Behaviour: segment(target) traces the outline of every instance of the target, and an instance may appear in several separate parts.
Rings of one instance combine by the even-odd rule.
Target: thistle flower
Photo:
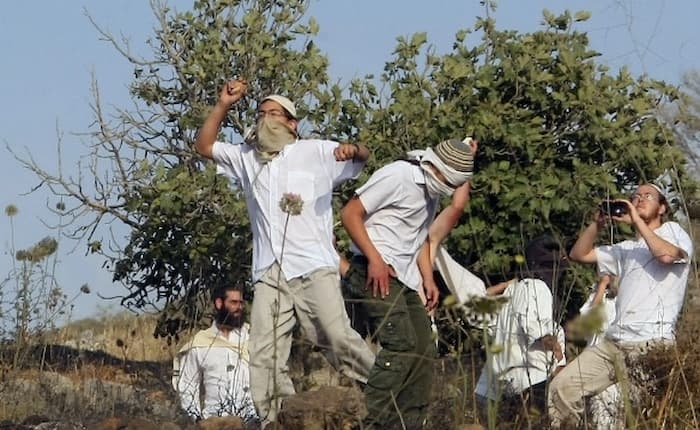
[[[279,203],[279,206],[282,211],[291,215],[297,215],[301,214],[303,207],[304,202],[299,194],[289,193],[284,193]]]
[[[496,313],[509,301],[508,297],[500,296],[473,296],[461,305],[460,308],[466,320],[472,325],[478,327],[483,327],[489,324]]]
[[[493,315],[499,312],[502,307],[509,301],[508,297],[500,296],[487,296],[483,297],[473,297],[469,302],[465,303],[465,307],[470,309],[473,313],[485,315]]]
[[[16,252],[15,257],[18,261],[38,262],[55,253],[58,247],[58,243],[54,238],[46,237],[38,242],[30,248],[25,250],[20,250]]]
[[[446,308],[450,308],[458,305],[459,304],[457,299],[454,295],[450,294],[443,300],[442,305]]]
[[[568,328],[570,337],[576,340],[587,340],[592,336],[602,332],[606,317],[604,308],[600,305],[593,307],[588,313],[581,315],[570,323]]]
[[[5,213],[8,217],[12,217],[18,214],[18,209],[16,205],[10,204],[5,207]]]

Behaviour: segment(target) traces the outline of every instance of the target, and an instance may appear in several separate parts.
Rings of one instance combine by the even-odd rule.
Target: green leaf
[[[677,136],[680,127],[669,128],[674,121],[658,120],[659,107],[679,98],[679,89],[600,63],[588,43],[588,34],[568,30],[572,22],[588,20],[589,12],[555,14],[545,9],[541,30],[529,32],[500,29],[493,18],[475,18],[471,29],[456,30],[453,46],[429,46],[425,31],[398,38],[394,51],[380,64],[362,64],[361,78],[350,80],[329,74],[329,61],[317,39],[320,23],[308,13],[310,1],[197,0],[191,10],[163,15],[156,1],[157,27],[144,59],[127,58],[135,75],[129,91],[133,99],[107,122],[94,118],[103,128],[87,135],[104,169],[86,171],[98,191],[111,191],[104,206],[87,205],[78,199],[66,206],[94,208],[95,219],[124,222],[129,235],[114,257],[115,278],[128,287],[128,305],[141,310],[155,297],[165,316],[195,326],[210,285],[250,279],[251,232],[243,194],[194,153],[193,141],[227,79],[235,75],[248,80],[247,95],[229,110],[220,138],[237,140],[247,126],[255,124],[257,100],[271,92],[288,95],[302,116],[302,134],[367,143],[373,153],[358,180],[334,190],[334,205],[338,210],[374,170],[403,156],[407,150],[421,149],[446,139],[474,136],[479,142],[468,208],[445,244],[456,259],[488,279],[516,275],[512,256],[530,238],[547,231],[564,240],[575,239],[594,204],[605,194],[617,195],[644,180],[674,171],[680,190],[694,189]],[[465,43],[471,31],[478,31],[482,38]],[[103,202],[105,196],[96,194],[88,202]],[[368,74],[379,67],[383,71],[377,78]],[[80,225],[77,231],[92,231],[91,226]],[[67,195],[83,196],[84,188]],[[346,234],[336,223],[338,236]]]
[[[411,46],[416,47],[416,48],[421,46],[426,43],[427,39],[427,33],[425,32],[417,32],[419,33],[414,33],[412,37],[410,42]]]
[[[591,15],[592,14],[588,11],[579,11],[575,13],[574,20],[577,22],[586,21],[590,19]]]

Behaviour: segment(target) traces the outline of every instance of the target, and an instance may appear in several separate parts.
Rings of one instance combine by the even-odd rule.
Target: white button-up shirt
[[[492,345],[497,349],[489,358],[482,371],[475,390],[477,394],[494,400],[503,395],[512,395],[520,393],[533,386],[546,380],[556,365],[565,365],[565,357],[558,364],[551,351],[545,351],[537,341],[544,335],[551,334],[558,338],[563,353],[565,347],[563,331],[553,318],[553,300],[549,287],[541,280],[528,278],[508,286],[502,295],[510,300],[498,312],[493,329]]]
[[[684,300],[693,249],[692,240],[679,224],[672,222],[666,222],[653,232],[684,251],[687,257],[672,264],[661,263],[652,255],[644,238],[628,240],[609,246],[603,246],[596,248],[599,273],[609,273],[619,278],[615,319],[606,332],[606,336],[617,341],[638,342],[664,339],[671,340],[675,339],[675,325]]]
[[[240,328],[232,330],[225,338],[215,325],[208,329],[212,335],[221,337],[235,347],[196,345],[189,349],[180,359],[179,378],[177,382],[177,389],[182,407],[190,416],[204,419],[215,416],[238,416],[246,421],[258,419],[250,393],[250,379],[248,363],[239,352],[247,349],[249,332],[247,324]],[[203,407],[200,403],[200,385],[204,390]]]
[[[418,252],[427,238],[429,225],[434,218],[437,206],[437,199],[430,198],[425,188],[425,178],[423,170],[419,166],[403,161],[396,161],[377,170],[364,185],[357,189],[356,193],[367,213],[365,225],[369,237],[387,264],[392,266],[399,280],[407,287],[417,291],[423,282],[417,264]],[[361,254],[360,250],[354,244],[352,250],[355,254]]]
[[[339,257],[332,243],[333,231],[332,190],[344,181],[357,177],[365,163],[352,161],[336,162],[333,152],[339,143],[325,140],[299,140],[287,146],[273,159],[264,165],[258,162],[253,148],[246,144],[237,145],[215,142],[212,153],[219,170],[238,182],[245,194],[253,237],[253,281],[257,281],[275,261],[279,263],[287,280],[305,275],[321,267],[339,267]],[[301,195],[304,204],[300,215],[291,215],[282,211],[280,202],[286,192]]]

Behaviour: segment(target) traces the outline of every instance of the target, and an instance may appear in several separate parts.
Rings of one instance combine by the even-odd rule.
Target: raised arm
[[[361,162],[365,162],[369,158],[370,154],[369,150],[364,144],[354,143],[342,143],[333,151],[337,161],[344,161],[351,160]]]
[[[576,242],[569,253],[569,258],[574,261],[582,263],[595,263],[597,259],[596,253],[594,248],[595,242],[599,232],[604,224],[604,217],[599,211],[596,215],[596,220],[588,225],[580,234]]]
[[[634,227],[637,232],[645,241],[651,253],[658,262],[665,264],[673,264],[678,261],[688,257],[683,249],[668,241],[655,233],[653,229],[642,219],[633,204],[627,201],[629,209],[628,214]]]
[[[194,148],[197,152],[204,157],[211,159],[213,145],[216,140],[219,130],[230,106],[240,100],[245,93],[247,88],[247,82],[239,80],[233,80],[228,82],[221,91],[217,104],[213,107],[197,135]]]
[[[645,223],[642,229],[638,229],[639,233],[644,239],[646,241],[650,251],[657,261],[666,264],[673,264],[679,261],[688,258],[684,250],[654,233]]]

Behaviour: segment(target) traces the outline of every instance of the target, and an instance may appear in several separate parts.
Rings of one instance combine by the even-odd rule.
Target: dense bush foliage
[[[124,47],[119,52],[134,65],[133,109],[118,110],[114,119],[104,112],[97,86],[94,109],[92,187],[46,171],[31,162],[27,163],[44,181],[74,198],[67,212],[76,216],[75,233],[87,241],[91,251],[106,254],[108,267],[127,288],[123,304],[136,308],[154,306],[168,309],[161,334],[173,334],[199,315],[206,288],[228,277],[239,280],[249,278],[249,223],[240,197],[192,152],[193,137],[227,77],[238,76],[249,80],[249,95],[232,109],[221,135],[233,141],[254,121],[255,100],[271,92],[280,92],[297,101],[304,133],[337,139],[366,142],[374,155],[363,176],[410,149],[423,148],[449,137],[475,136],[480,142],[471,202],[448,242],[451,253],[477,274],[491,281],[503,279],[518,271],[514,259],[528,239],[546,231],[569,244],[599,199],[624,196],[636,183],[664,177],[671,188],[689,193],[694,189],[686,177],[683,155],[667,125],[656,117],[657,108],[679,96],[674,88],[646,77],[634,78],[627,69],[611,70],[597,63],[586,34],[576,30],[576,22],[588,19],[587,12],[555,14],[545,11],[542,30],[526,33],[498,29],[492,19],[477,18],[472,29],[457,30],[451,50],[431,45],[424,32],[400,39],[382,74],[333,85],[328,74],[328,59],[313,43],[320,24],[307,14],[308,1],[274,2],[255,0],[199,0],[190,11],[174,13],[165,6],[153,6],[159,26],[151,43],[152,56],[140,59]],[[126,244],[118,239],[106,245],[101,226],[112,216],[130,229]],[[588,283],[574,274],[558,296],[568,298],[576,285]],[[339,193],[338,206],[349,196],[353,184]],[[341,248],[347,245],[344,233],[339,231]]]

